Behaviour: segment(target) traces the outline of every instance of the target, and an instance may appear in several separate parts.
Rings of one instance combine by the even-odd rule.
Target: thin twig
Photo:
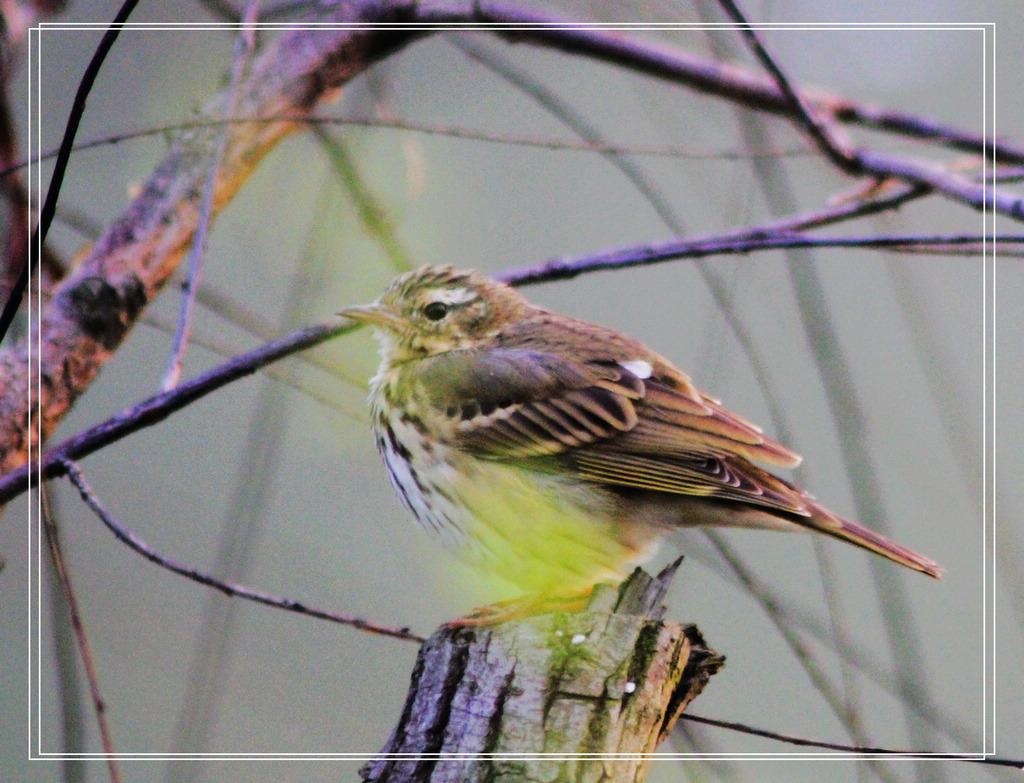
[[[813,747],[871,756],[898,756],[907,758],[945,760],[1002,766],[1024,769],[1024,760],[1011,759],[980,754],[930,753],[875,747],[852,746],[843,744],[814,740],[753,727],[740,723],[709,718],[686,712],[679,717],[684,720],[776,740],[803,747]]]
[[[759,227],[741,232],[673,240],[645,245],[635,245],[603,251],[593,255],[555,259],[533,266],[509,270],[498,276],[503,282],[518,286],[573,278],[584,273],[642,266],[685,258],[700,258],[717,255],[740,254],[756,251],[798,248],[867,248],[882,249],[923,247],[927,248],[990,243],[997,237],[980,235],[946,235],[924,236],[916,235],[881,237],[813,237],[787,232],[765,234]],[[1000,244],[1024,244],[1024,235],[998,236]]]
[[[777,64],[743,14],[732,0],[719,0],[719,3],[728,16],[737,24],[739,32],[755,56],[769,73],[790,105],[793,115],[815,143],[817,147],[843,171],[855,175],[861,173],[859,162],[851,151],[844,149],[827,125],[814,111],[809,104],[792,85],[785,73]]]
[[[835,715],[855,737],[856,720],[851,720],[844,700],[814,655],[810,647],[801,639],[776,601],[765,593],[759,592],[751,571],[717,531],[705,529],[704,534],[750,595],[755,597],[808,676],[816,690],[820,693]]]
[[[101,693],[96,665],[92,653],[76,594],[73,588],[67,564],[60,546],[58,527],[52,514],[48,500],[48,493],[43,492],[40,497],[44,533],[57,579],[65,598],[69,617],[89,686],[103,749],[106,756],[111,783],[120,783],[121,778],[117,767],[113,740],[106,712],[106,705]]]
[[[756,110],[791,116],[793,107],[772,80],[745,68],[720,62],[666,46],[657,42],[625,36],[617,31],[581,25],[575,20],[539,11],[527,10],[515,5],[480,1],[474,4],[477,20],[494,24],[490,32],[518,43],[525,42],[603,61],[645,75],[679,84]],[[950,148],[985,156],[1004,163],[1024,163],[1024,148],[1002,140],[998,141],[895,110],[860,105],[843,97],[822,92],[805,90],[801,95],[816,108],[829,111],[840,121],[939,143]],[[421,7],[418,19],[424,22],[465,21],[465,15],[459,8],[438,3]]]
[[[1024,223],[1024,198],[997,189],[989,183],[976,183],[941,166],[876,151],[861,150],[856,154],[866,170],[880,177],[896,177],[906,182],[927,186],[977,210],[988,209]]]
[[[312,116],[301,119],[302,123],[311,126],[342,126],[383,130],[393,130],[465,140],[550,150],[626,154],[638,156],[689,159],[735,160],[756,157],[802,157],[818,154],[806,148],[750,150],[736,149],[703,149],[674,145],[643,145],[588,141],[555,137],[501,133],[447,124],[384,118]],[[200,128],[239,123],[271,123],[281,121],[281,117],[233,117],[214,119],[199,119],[154,126],[139,130],[116,133],[77,143],[73,147],[74,153],[117,144],[127,141]],[[0,168],[0,180],[31,165],[54,158],[59,153],[56,148]],[[1019,169],[1011,169],[1009,176],[1019,173]]]
[[[980,210],[988,208],[1014,219],[1024,221],[1024,199],[1001,191],[987,184],[975,184],[939,166],[920,163],[900,157],[868,150],[853,151],[843,148],[828,127],[794,88],[785,73],[767,50],[748,21],[732,0],[719,0],[720,5],[737,24],[739,31],[756,57],[771,75],[782,93],[791,104],[794,116],[822,152],[841,170],[850,175],[872,174],[878,177],[896,177],[913,184],[926,185],[947,196]]]
[[[262,373],[269,379],[282,384],[318,403],[353,420],[366,421],[365,412],[361,409],[357,411],[342,404],[330,394],[313,389],[299,375],[281,367],[271,365],[262,369]],[[237,350],[231,348],[225,342],[213,337],[193,334],[191,343],[226,359],[236,354]],[[173,334],[175,323],[152,314],[140,318],[140,323],[144,324],[167,334]],[[325,362],[317,360],[309,363],[334,377],[349,383],[354,382],[337,372]],[[303,354],[297,354],[294,358],[300,361],[307,357]]]
[[[333,318],[303,329],[234,358],[170,391],[158,394],[74,436],[44,453],[38,463],[31,461],[26,465],[0,478],[0,505],[34,486],[39,479],[57,477],[65,474],[64,461],[83,457],[132,433],[159,422],[181,408],[234,381],[252,374],[265,365],[359,327],[357,323],[341,318]]]
[[[255,311],[207,282],[200,287],[197,298],[198,303],[245,332],[265,342],[273,341],[280,331],[275,325]],[[326,361],[315,355],[303,352],[296,355],[295,359],[302,363],[316,368],[341,381],[361,388],[365,387],[365,376],[358,377],[347,372],[336,364]],[[208,337],[198,339],[193,337],[194,343],[203,340],[203,344],[226,359],[238,351],[228,351],[223,344]]]
[[[373,634],[422,643],[426,639],[413,633],[408,628],[396,628],[385,626],[353,616],[309,607],[295,600],[274,596],[208,575],[187,565],[181,564],[157,552],[131,530],[118,523],[104,507],[86,480],[77,464],[65,458],[62,462],[63,471],[77,488],[83,500],[113,534],[131,549],[157,565],[199,583],[216,588],[228,596],[243,598],[254,602],[353,627]]]
[[[60,191],[67,168],[75,136],[85,109],[86,101],[101,67],[125,23],[140,0],[125,0],[111,24],[105,32],[84,73],[75,95],[43,205],[40,212],[38,225],[31,237],[28,256],[0,313],[0,344],[4,338],[21,303],[31,275],[34,270],[54,216]]]
[[[213,218],[213,206],[219,170],[227,149],[230,125],[223,125],[216,141],[216,149],[211,158],[199,208],[199,216],[188,255],[186,277],[182,285],[183,297],[170,357],[161,388],[166,391],[175,387],[179,381],[189,341],[207,243],[208,232]],[[258,7],[255,0],[249,0],[244,13],[244,24],[237,33],[225,109],[224,113],[229,116],[234,115],[238,104],[241,81],[249,60],[254,44],[254,25]]]

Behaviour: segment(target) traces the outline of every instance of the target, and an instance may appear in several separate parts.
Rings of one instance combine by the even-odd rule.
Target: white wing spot
[[[618,362],[621,366],[641,380],[647,379],[651,377],[653,370],[651,363],[644,360],[632,360],[628,361],[622,361]]]

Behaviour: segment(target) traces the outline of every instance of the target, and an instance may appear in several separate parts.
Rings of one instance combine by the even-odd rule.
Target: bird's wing
[[[484,351],[455,351],[433,357],[417,373],[423,392],[434,409],[447,420],[454,444],[484,460],[530,460],[542,471],[557,466],[589,481],[626,488],[739,502],[781,514],[784,519],[854,544],[937,578],[942,569],[932,560],[895,543],[868,528],[843,519],[817,504],[809,493],[753,464],[750,459],[786,466],[798,464],[799,456],[764,436],[757,427],[723,408],[717,401],[698,392],[684,375],[653,361],[572,359],[526,349],[491,349]]]
[[[499,460],[552,455],[573,448],[606,440],[636,427],[638,420],[634,402],[644,396],[644,382],[615,363],[578,362],[527,349],[491,349],[484,351],[453,351],[426,359],[416,376],[432,408],[448,419],[457,446],[482,458]]]
[[[432,407],[448,418],[454,444],[482,459],[554,458],[587,480],[626,487],[741,501],[806,516],[809,495],[748,462],[747,457],[789,466],[800,460],[795,454],[765,437],[757,428],[676,378],[651,376],[649,362],[575,361],[528,349],[491,349],[484,351],[456,351],[434,357],[418,374]]]
[[[580,477],[593,481],[625,487],[724,500],[736,501],[803,517],[811,517],[814,499],[807,492],[773,475],[740,457],[727,457],[694,455],[689,457],[651,456],[627,453],[611,449],[594,448],[573,452],[569,459]]]

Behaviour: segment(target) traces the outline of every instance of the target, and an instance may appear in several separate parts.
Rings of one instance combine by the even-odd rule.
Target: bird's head
[[[398,277],[377,301],[369,305],[345,308],[338,314],[375,327],[384,360],[393,364],[473,346],[494,336],[507,324],[515,322],[529,311],[530,304],[515,290],[474,270],[462,271],[450,266],[426,266]]]

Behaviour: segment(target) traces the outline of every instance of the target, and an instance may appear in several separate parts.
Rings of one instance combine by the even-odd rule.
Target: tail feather
[[[811,517],[795,521],[817,531],[834,537],[868,550],[907,567],[940,580],[944,569],[935,561],[895,542],[877,532],[859,524],[839,517],[821,506],[814,505]]]

